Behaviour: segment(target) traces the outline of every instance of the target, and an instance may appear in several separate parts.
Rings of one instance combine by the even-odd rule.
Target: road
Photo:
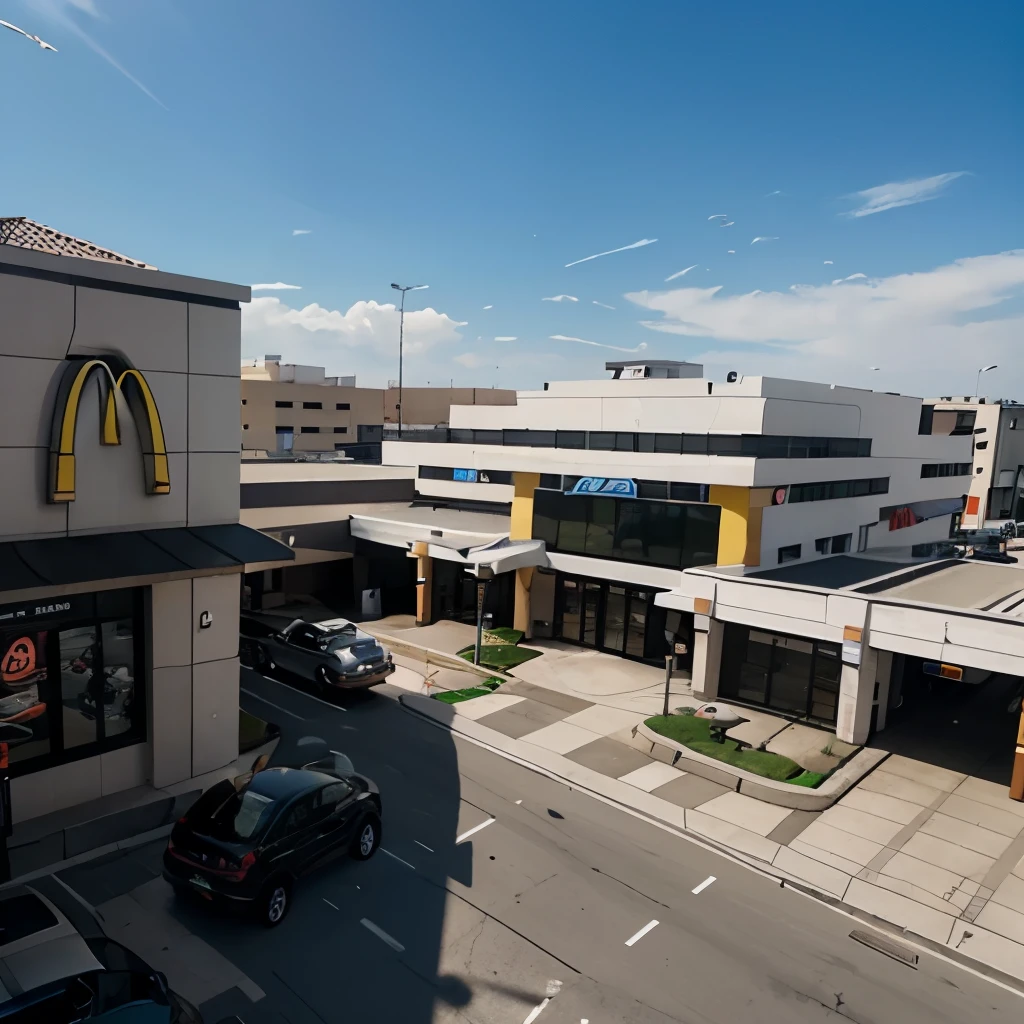
[[[443,731],[399,707],[396,687],[384,686],[335,708],[279,682],[243,670],[243,707],[282,726],[282,755],[302,736],[320,736],[380,784],[385,810],[383,849],[369,863],[344,863],[303,881],[288,919],[274,931],[188,905],[174,909],[181,922],[234,963],[268,993],[243,1019],[246,1024],[365,1022],[511,1024],[629,1024],[856,1021],[860,1024],[1019,1021],[1024,1005],[1019,995],[926,951],[915,970],[849,938],[858,922],[696,844]]]

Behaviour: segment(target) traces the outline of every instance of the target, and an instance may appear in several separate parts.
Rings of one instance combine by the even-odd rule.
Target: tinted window
[[[0,901],[0,946],[7,945],[46,929],[57,925],[59,921],[37,895],[26,893]]]
[[[686,483],[672,482],[669,486],[669,497],[673,500],[680,501],[701,502],[706,500],[705,485]]]
[[[592,450],[615,450],[616,444],[616,436],[615,432],[592,432],[589,433],[588,442],[588,447]]]
[[[350,403],[336,403],[336,411],[350,411]]]
[[[289,634],[289,642],[304,649],[316,651],[320,649],[321,634],[317,631],[309,628],[301,628],[301,627]]]
[[[652,499],[663,500],[668,498],[668,484],[664,481],[654,481],[636,480],[637,490],[637,497],[645,499]]]
[[[313,821],[315,806],[319,796],[319,792],[308,794],[298,799],[287,812],[282,822],[281,831],[284,836],[297,831]]]
[[[561,488],[561,476],[556,474],[541,474],[539,487],[544,488],[557,490]]]
[[[613,553],[613,540],[615,532],[616,509],[617,499],[611,498],[595,497],[590,500],[591,508],[586,530],[585,553],[593,557],[610,558]]]
[[[586,434],[582,431],[574,431],[560,430],[556,432],[556,446],[560,448],[583,449],[586,447]]]
[[[801,556],[801,545],[797,544],[778,548],[778,562],[782,563],[793,560],[798,560]]]
[[[556,550],[581,554],[585,553],[586,525],[589,511],[590,499],[583,496],[562,496],[554,492],[550,492],[555,499],[562,498],[558,505],[559,520]]]
[[[678,454],[682,451],[683,438],[682,434],[660,433],[655,434],[654,451],[663,453]]]
[[[322,402],[303,401],[302,405],[303,409],[322,409]]]
[[[500,430],[473,430],[473,436],[474,442],[480,444],[490,444],[501,445],[503,442],[503,432]]]
[[[548,550],[557,548],[558,526],[558,510],[557,499],[562,496],[557,493],[537,489],[534,493],[534,513],[532,537],[543,540]]]
[[[642,452],[652,452],[656,451],[655,444],[656,435],[652,433],[639,433],[637,436],[637,451]]]
[[[472,443],[474,431],[470,429],[456,428],[450,429],[450,441],[453,443]]]
[[[261,835],[276,812],[277,806],[271,798],[248,789],[238,793],[230,781],[224,781],[206,792],[188,813],[189,823],[195,832],[208,835],[212,838],[230,842],[255,838]]]
[[[682,438],[682,454],[699,454],[706,455],[708,452],[708,434],[684,434]]]
[[[758,453],[760,458],[779,459],[783,459],[788,458],[789,448],[789,438],[784,436],[762,436],[758,442]]]

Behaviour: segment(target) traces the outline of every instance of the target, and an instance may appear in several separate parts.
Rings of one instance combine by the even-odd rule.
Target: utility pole
[[[410,290],[420,290],[430,287],[426,285],[402,286],[393,282],[390,287],[401,292],[400,317],[399,357],[398,400],[398,435],[401,439],[403,420],[402,408],[403,394],[403,352],[404,330],[404,304],[406,292]]]

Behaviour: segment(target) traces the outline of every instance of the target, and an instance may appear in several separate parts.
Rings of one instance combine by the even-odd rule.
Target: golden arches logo
[[[54,503],[75,501],[76,469],[75,444],[78,413],[84,389],[94,373],[101,377],[100,441],[101,445],[120,445],[121,439],[115,394],[119,390],[126,399],[138,432],[141,444],[147,493],[160,495],[170,493],[169,465],[164,435],[158,409],[150,387],[142,373],[134,368],[123,369],[117,377],[103,358],[68,362],[61,381],[54,415],[50,451],[48,498]]]

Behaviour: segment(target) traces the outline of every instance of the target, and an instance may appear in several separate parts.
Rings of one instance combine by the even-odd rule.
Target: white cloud
[[[662,313],[662,319],[643,322],[645,326],[663,333],[764,346],[760,349],[726,352],[718,348],[702,357],[707,363],[738,362],[752,372],[870,386],[863,369],[866,364],[886,365],[893,387],[912,394],[963,393],[970,383],[963,368],[994,361],[1002,364],[999,385],[1010,392],[1024,388],[1024,373],[1016,356],[1024,329],[1024,316],[1017,310],[1024,299],[1024,249],[964,259],[927,271],[845,282],[846,287],[799,285],[787,292],[756,292],[724,297],[719,287],[631,293],[625,297],[641,307]],[[685,358],[697,359],[688,346]]]
[[[757,236],[752,239],[751,245],[761,242],[771,241],[774,240],[778,240],[778,236]]]
[[[860,279],[867,279],[867,275],[860,273],[855,273],[850,275],[843,280],[848,281]]]
[[[579,301],[577,297],[566,294],[561,294],[550,297],[543,297],[541,301],[559,302],[567,301],[575,303]]]
[[[634,348],[629,348],[600,343],[576,337],[560,335],[552,335],[549,340],[573,342],[589,346],[602,348],[627,353],[637,353],[646,349],[648,344],[642,343]]]
[[[696,268],[699,265],[692,265],[672,274],[664,280],[667,283],[685,275],[690,271]]]
[[[659,239],[642,239],[638,241],[625,246],[591,255],[565,265],[566,268],[604,256],[642,247],[656,243]]]
[[[296,236],[307,235],[312,233],[312,229],[292,229],[292,237]]]
[[[833,265],[834,261],[832,260],[825,260],[823,261],[824,265]]]
[[[937,198],[947,185],[969,172],[959,171],[945,173],[925,178],[889,183],[859,191],[847,197],[860,200],[862,205],[846,214],[853,217],[861,217],[897,208],[916,204]]]
[[[302,286],[280,282],[273,283],[261,283],[249,285],[252,291],[265,291],[288,290],[301,290]]]
[[[493,305],[485,305],[482,310],[489,310],[493,308]]]
[[[483,363],[482,358],[477,353],[471,352],[465,352],[452,358],[454,362],[468,369],[475,369],[480,367]]]
[[[611,310],[615,310],[616,307],[607,304],[596,300],[592,300],[592,304],[607,309]]]
[[[359,372],[369,375],[379,382],[396,375],[399,327],[399,314],[395,304],[358,301],[345,311],[329,309],[313,302],[301,308],[291,307],[275,296],[260,296],[242,306],[242,351],[249,356],[270,352],[281,352],[287,362],[327,366],[329,374]],[[405,313],[403,350],[406,358],[420,356],[437,346],[460,340],[459,328],[467,325],[429,307]]]
[[[515,336],[495,336],[494,339],[495,342],[511,342],[516,341],[519,339]]]

